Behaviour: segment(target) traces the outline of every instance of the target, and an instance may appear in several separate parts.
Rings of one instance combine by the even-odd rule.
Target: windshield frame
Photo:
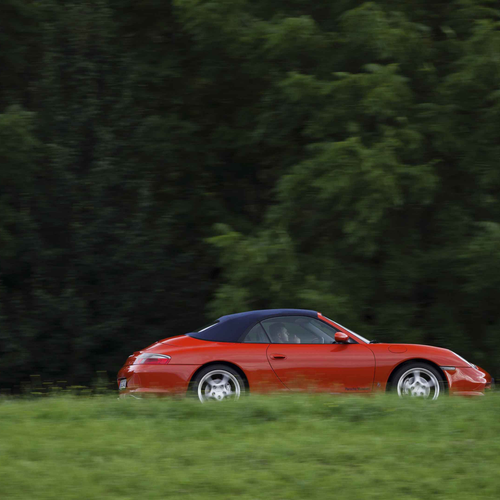
[[[364,343],[369,344],[371,343],[371,341],[353,331],[337,322],[332,320],[329,318],[325,316],[320,313],[317,314],[321,315],[318,317],[322,317],[324,318],[328,321],[335,325],[338,325],[341,329],[345,330],[356,337],[358,339]]]

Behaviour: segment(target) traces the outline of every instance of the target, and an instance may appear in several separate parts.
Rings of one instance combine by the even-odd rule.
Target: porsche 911
[[[160,340],[130,356],[119,372],[117,378],[120,395],[137,397],[171,395],[193,395],[202,402],[237,399],[246,393],[263,393],[287,391],[322,392],[341,394],[363,394],[381,391],[394,391],[400,397],[418,397],[434,400],[445,394],[471,396],[480,396],[493,386],[494,380],[486,371],[446,348],[399,343],[374,343],[316,311],[296,309],[274,309],[253,311],[223,316],[197,331]]]

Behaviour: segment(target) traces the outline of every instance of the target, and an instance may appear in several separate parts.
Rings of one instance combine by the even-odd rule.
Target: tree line
[[[200,0],[3,0],[0,10],[0,387],[14,386],[33,374],[87,383],[98,369],[114,374],[130,353],[160,338],[188,332],[220,315],[257,308],[296,307],[319,310],[371,339],[446,346],[496,374],[500,368],[500,163],[500,8],[495,0],[410,1]]]

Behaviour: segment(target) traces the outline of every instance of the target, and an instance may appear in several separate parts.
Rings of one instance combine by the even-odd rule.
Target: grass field
[[[201,405],[193,401],[137,400],[118,400],[114,397],[55,397],[36,400],[6,400],[0,404],[0,499],[158,499],[172,498],[195,499],[381,499],[387,500],[412,499],[500,499],[500,393],[478,399],[449,398],[434,402],[400,400],[386,396],[368,398],[311,396],[251,397],[239,402]]]

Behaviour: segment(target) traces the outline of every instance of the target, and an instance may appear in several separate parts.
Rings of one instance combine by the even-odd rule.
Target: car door
[[[311,391],[343,392],[363,393],[372,391],[375,366],[374,354],[366,345],[352,339],[349,344],[338,344],[334,342],[335,329],[319,319],[299,316],[285,316],[272,318],[262,321],[262,325],[272,342],[267,349],[268,360],[277,376],[286,387],[294,391],[306,390]],[[286,328],[287,334],[281,335]]]

